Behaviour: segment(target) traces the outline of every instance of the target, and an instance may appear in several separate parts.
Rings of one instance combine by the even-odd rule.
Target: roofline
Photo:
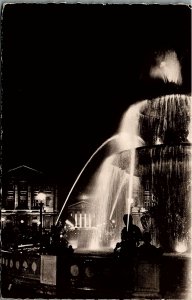
[[[18,170],[19,169],[23,167],[28,169],[32,171],[34,171],[38,173],[42,174],[44,173],[40,171],[33,168],[29,167],[25,165],[20,165],[20,166],[13,168],[7,171],[7,173]]]
[[[69,205],[68,208],[71,208],[79,205],[80,204],[84,203],[85,204],[89,204],[89,202],[84,200],[80,200],[82,201],[79,201],[76,203]]]

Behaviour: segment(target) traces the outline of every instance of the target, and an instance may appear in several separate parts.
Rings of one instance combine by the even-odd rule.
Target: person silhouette
[[[121,242],[116,244],[116,246],[114,250],[115,252],[118,251],[121,256],[131,256],[135,254],[136,253],[136,249],[139,245],[140,242],[142,238],[141,232],[138,226],[134,225],[132,215],[125,214],[123,217],[123,219],[125,226],[122,230],[121,233]]]
[[[121,232],[121,242],[117,243],[115,248],[114,250],[115,254],[118,259],[119,266],[118,273],[118,278],[117,280],[120,287],[122,291],[125,289],[132,290],[134,286],[135,275],[134,270],[135,260],[137,252],[137,248],[142,237],[139,227],[133,224],[133,219],[131,215],[126,214],[123,216],[123,220],[125,225]]]
[[[156,258],[161,255],[163,251],[162,250],[161,248],[158,248],[151,244],[151,234],[148,232],[144,232],[143,235],[143,239],[144,243],[138,249],[139,256],[144,259],[152,259]]]

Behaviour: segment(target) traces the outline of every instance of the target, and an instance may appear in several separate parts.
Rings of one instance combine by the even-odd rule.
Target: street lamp
[[[40,194],[39,192],[36,198],[38,201],[40,212],[40,222],[39,226],[40,242],[40,250],[42,250],[42,237],[43,221],[43,208],[44,202],[46,198],[46,195],[44,193],[40,192]]]

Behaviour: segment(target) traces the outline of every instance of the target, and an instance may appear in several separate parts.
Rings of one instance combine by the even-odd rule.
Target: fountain
[[[164,253],[164,261],[162,265],[162,273],[166,279],[162,285],[162,293],[166,294],[168,290],[173,289],[172,293],[175,295],[174,289],[181,284],[186,285],[185,274],[189,280],[186,264],[191,250],[191,168],[192,110],[191,103],[192,99],[191,95],[171,94],[138,102],[131,106],[124,115],[117,134],[107,140],[95,151],[78,176],[67,197],[57,220],[57,223],[65,206],[74,188],[85,169],[100,149],[112,141],[108,154],[94,175],[91,182],[91,189],[85,190],[88,199],[91,203],[89,212],[92,217],[91,230],[82,233],[81,240],[86,241],[84,251],[89,248],[89,255],[93,255],[95,250],[107,253],[107,248],[113,250],[116,244],[120,239],[120,235],[123,225],[123,215],[131,212],[135,224],[140,227],[141,231],[147,230],[152,235],[152,244],[163,247]],[[150,73],[151,77],[178,84],[182,84],[181,69],[174,51],[158,57],[157,64],[151,68]],[[160,281],[159,270],[155,264],[146,266],[154,270],[154,289],[159,290]],[[146,219],[146,227],[142,227],[141,217]],[[137,266],[142,271],[137,273],[138,277],[143,273],[142,264]],[[171,275],[170,289],[166,282]],[[176,266],[175,274],[169,273]],[[91,262],[94,259],[87,257]]]
[[[113,154],[106,158],[102,165],[97,172],[93,181],[93,188],[91,192],[92,206],[91,214],[94,215],[94,226],[97,228],[89,238],[89,249],[98,249],[105,245],[110,246],[110,242],[114,246],[120,236],[120,231],[122,227],[122,218],[125,213],[130,212],[132,208],[137,206],[144,208],[149,213],[153,223],[153,242],[156,246],[160,245],[167,251],[175,252],[178,248],[178,244],[182,243],[186,244],[189,251],[190,216],[191,170],[191,150],[190,137],[191,121],[190,117],[191,111],[191,97],[184,95],[170,95],[160,97],[155,99],[142,101],[131,106],[125,114],[119,130],[119,137],[116,141],[116,149],[113,149]],[[110,241],[105,234],[109,231],[109,221],[113,221],[116,227],[116,231]],[[136,215],[134,220],[138,223],[142,213]],[[120,133],[128,132],[126,136],[122,139]],[[148,204],[146,204],[145,193],[148,192]]]
[[[191,97],[182,95],[170,95],[157,98],[146,102],[139,112],[140,116],[138,126],[139,133],[145,142],[145,146],[136,148],[136,162],[135,175],[139,177],[140,189],[149,193],[150,197],[148,205],[149,212],[155,223],[157,241],[166,251],[175,252],[178,248],[178,243],[188,244],[181,249],[190,251],[190,229],[191,223],[190,218],[191,202],[191,146],[190,141],[191,117]],[[129,151],[125,151],[116,156],[116,160],[114,160],[114,164],[129,173],[131,169],[127,158],[132,156]],[[141,202],[145,202],[144,196]]]

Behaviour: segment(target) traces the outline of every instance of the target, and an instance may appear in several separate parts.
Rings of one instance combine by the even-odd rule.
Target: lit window
[[[46,198],[46,206],[50,206],[50,203],[51,199],[48,195]]]

